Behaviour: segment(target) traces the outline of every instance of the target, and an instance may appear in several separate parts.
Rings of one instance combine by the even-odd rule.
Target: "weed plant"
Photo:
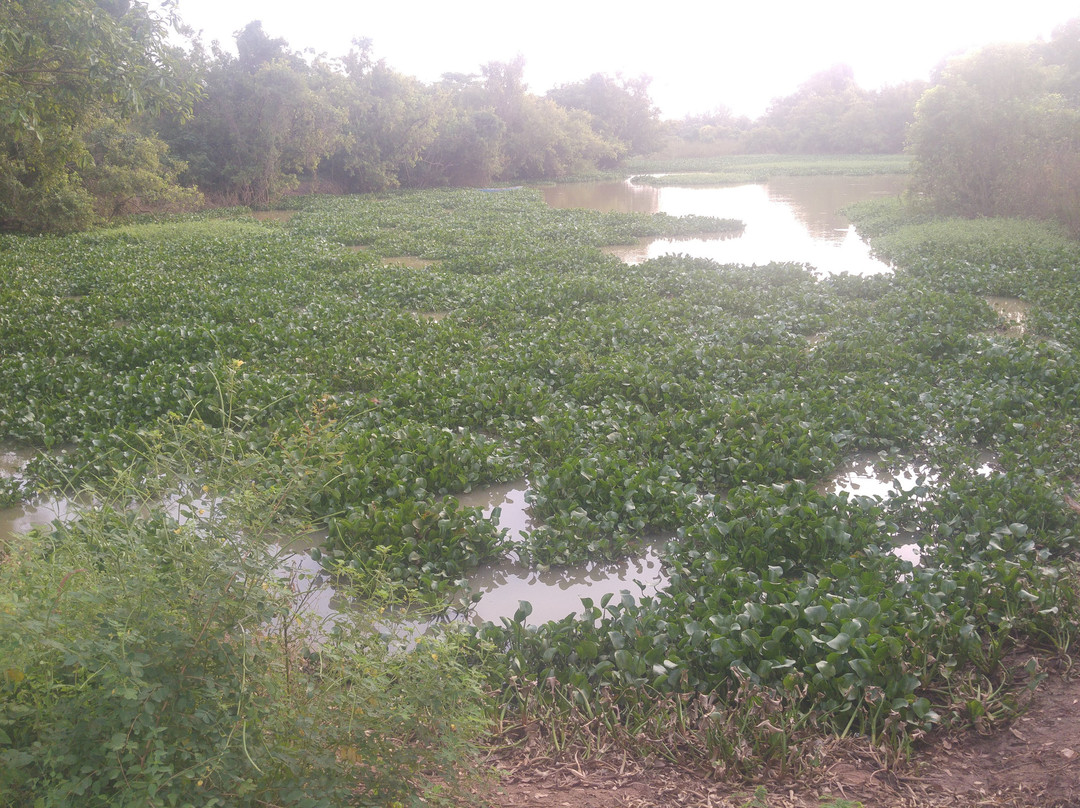
[[[292,518],[324,527],[330,534],[319,552],[330,571],[354,571],[364,592],[409,592],[439,602],[478,564],[511,549],[536,564],[568,564],[629,553],[645,541],[666,538],[668,586],[650,597],[617,597],[586,604],[583,617],[530,624],[528,610],[472,631],[469,664],[498,695],[501,732],[510,741],[513,715],[573,744],[575,725],[643,752],[721,762],[731,772],[795,765],[802,738],[824,731],[860,736],[898,755],[934,727],[1001,721],[1039,671],[1012,665],[1017,657],[1068,651],[1076,621],[1077,515],[1067,501],[1080,480],[1080,247],[1032,223],[928,221],[917,210],[854,213],[858,221],[875,221],[875,243],[898,267],[893,276],[819,278],[801,265],[729,266],[672,255],[629,268],[597,248],[644,234],[723,227],[723,223],[547,210],[529,190],[485,194],[476,190],[309,199],[286,226],[246,218],[141,225],[64,239],[4,238],[0,252],[0,439],[43,449],[11,496],[93,485],[99,501],[122,479],[145,485],[179,452],[189,460],[165,479],[187,478],[196,488],[212,472],[209,496],[222,498],[233,518],[265,527]],[[44,566],[20,624],[51,610],[41,603],[72,568],[94,598],[138,584],[97,569],[91,555],[113,529],[148,560],[148,581],[179,569],[177,560],[156,571],[163,544],[191,543],[189,554],[240,572],[237,581],[267,577],[221,557],[230,545],[185,526],[118,516],[92,531],[81,523],[6,550],[5,574]],[[515,543],[457,496],[484,485],[527,477],[536,530]],[[933,469],[909,486],[875,498],[832,491],[830,475],[849,456],[870,456],[882,467]],[[254,627],[274,618],[258,611],[237,613],[220,632],[222,652],[270,654]],[[77,675],[50,673],[32,690],[49,711],[30,721],[35,733],[56,721],[64,693],[83,699]],[[1015,295],[1032,304],[1023,335],[1009,334],[987,295]],[[263,717],[252,758],[266,772],[278,757],[278,723],[286,712]],[[98,604],[74,610],[69,636],[116,623]],[[44,632],[20,646],[14,671],[35,682],[33,660],[50,647]],[[219,754],[258,783],[244,752],[243,722]],[[387,257],[414,253],[437,261],[421,270],[389,265]],[[464,691],[451,703],[473,705],[474,680],[447,670]],[[919,544],[918,565],[897,558],[895,544]],[[254,703],[235,682],[217,702]],[[162,599],[161,609],[200,602],[198,592]],[[247,672],[279,667],[270,657],[250,657]],[[351,661],[335,662],[342,682],[356,673]],[[979,453],[993,452],[990,473],[980,471]]]
[[[276,493],[236,489],[241,478],[257,470],[256,458],[246,455],[243,472],[214,473],[192,449],[210,447],[204,431],[191,424],[172,427],[140,448],[156,472],[149,487],[140,473],[93,491],[99,504],[51,531],[4,538],[0,546],[0,651],[4,664],[0,695],[0,806],[296,805],[301,806],[398,805],[455,799],[471,766],[471,747],[483,725],[477,675],[464,665],[459,643],[449,636],[426,638],[408,650],[397,648],[359,612],[325,625],[296,598],[262,529],[280,499]],[[195,481],[206,486],[167,508],[158,497]],[[211,439],[214,458],[229,459],[234,451],[219,436]],[[227,510],[209,491],[230,491]]]
[[[911,172],[911,160],[904,155],[853,155],[831,156],[781,155],[728,155],[719,157],[659,160],[640,158],[628,162],[624,169],[635,174],[633,181],[638,184],[687,187],[766,182],[770,177],[830,175],[861,176],[881,174],[906,174]]]

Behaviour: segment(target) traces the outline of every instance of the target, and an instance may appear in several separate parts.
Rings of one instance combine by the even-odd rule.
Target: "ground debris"
[[[1053,673],[1040,685],[1026,711],[1010,724],[987,735],[974,731],[931,736],[907,762],[889,766],[874,749],[844,742],[823,743],[816,751],[822,762],[797,779],[772,778],[759,783],[729,782],[699,768],[682,767],[665,761],[638,760],[624,751],[608,750],[598,757],[565,759],[504,749],[490,761],[502,778],[488,798],[492,808],[654,808],[819,808],[836,805],[867,808],[1080,808],[1080,709],[1080,678],[1070,678],[1067,671]]]

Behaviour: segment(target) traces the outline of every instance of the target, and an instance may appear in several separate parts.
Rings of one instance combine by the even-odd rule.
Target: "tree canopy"
[[[1023,215],[1058,219],[1076,232],[1080,232],[1080,109],[1076,92],[1080,61],[1080,39],[1076,35],[1080,21],[1075,21],[1060,29],[1049,43],[993,46],[945,64],[934,86],[920,99],[910,134],[910,149],[915,161],[915,187],[946,212],[967,216]]]
[[[786,153],[823,154],[895,153],[903,151],[906,129],[912,120],[915,102],[926,87],[924,82],[915,81],[875,91],[864,90],[856,82],[852,67],[842,64],[837,64],[812,76],[791,95],[775,99],[759,124],[749,135],[750,149]]]
[[[19,229],[76,229],[94,218],[94,200],[80,172],[113,155],[117,151],[91,153],[84,136],[107,120],[129,123],[138,116],[168,108],[182,113],[191,109],[197,89],[177,68],[181,56],[168,42],[168,33],[175,20],[162,18],[141,3],[124,0],[10,0],[0,6],[0,178],[0,226]],[[129,153],[122,158],[129,163],[138,156]]]

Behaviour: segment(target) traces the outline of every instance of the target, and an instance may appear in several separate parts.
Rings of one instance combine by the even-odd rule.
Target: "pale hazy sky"
[[[374,55],[398,71],[431,83],[447,72],[475,73],[485,63],[525,57],[525,78],[530,90],[541,95],[553,86],[581,80],[594,73],[652,76],[651,96],[666,119],[726,106],[738,114],[759,116],[772,98],[790,93],[810,75],[840,61],[852,66],[859,85],[869,88],[927,77],[943,58],[991,43],[1049,38],[1052,29],[1080,14],[1076,0],[838,0],[828,3],[787,0],[629,2],[474,0],[378,0],[177,0],[180,17],[202,33],[206,45],[215,39],[234,51],[232,34],[256,18],[270,37],[286,39],[294,50],[312,49],[332,57],[346,54],[353,38],[370,38]]]

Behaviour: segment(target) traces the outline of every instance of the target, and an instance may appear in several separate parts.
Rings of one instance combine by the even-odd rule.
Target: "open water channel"
[[[678,216],[693,214],[738,219],[745,223],[745,231],[733,237],[647,240],[630,247],[617,247],[607,250],[632,265],[665,254],[683,254],[730,264],[761,265],[779,261],[812,265],[819,273],[868,275],[892,271],[890,266],[876,258],[841,211],[850,204],[879,198],[899,196],[906,186],[906,175],[876,175],[857,177],[820,175],[816,176],[772,178],[769,182],[715,187],[656,187],[629,182],[596,182],[550,186],[543,190],[548,205],[564,208],[591,208],[608,211],[663,213]]]
[[[876,259],[840,210],[851,203],[902,193],[904,176],[842,177],[817,176],[773,179],[765,183],[706,188],[654,187],[627,182],[603,182],[552,186],[544,189],[545,200],[554,207],[580,207],[631,212],[708,215],[743,220],[746,231],[732,238],[655,240],[616,252],[628,263],[637,263],[667,253],[680,253],[727,263],[760,265],[776,261],[809,264],[821,273],[871,274],[891,271],[890,267]],[[582,596],[598,601],[605,594],[627,591],[636,596],[652,593],[666,584],[657,541],[656,545],[645,545],[638,556],[614,563],[592,563],[576,567],[540,570],[524,568],[511,557],[475,571],[468,583],[482,597],[467,617],[478,622],[513,615],[522,599],[533,605],[532,622],[558,619],[579,610]],[[489,515],[498,507],[500,526],[507,528],[512,538],[534,526],[526,500],[527,481],[475,491],[458,497],[463,504],[479,506]],[[0,536],[25,531],[68,516],[71,504],[62,499],[25,504],[0,511]],[[871,464],[864,462],[856,473],[852,468],[838,470],[836,480],[827,484],[836,490],[891,486],[892,477],[875,480]],[[293,545],[297,552],[289,564],[304,590],[325,577],[300,546]],[[15,476],[30,455],[23,450],[0,446],[0,476]],[[332,589],[323,589],[307,606],[325,614],[345,605],[335,600]]]

